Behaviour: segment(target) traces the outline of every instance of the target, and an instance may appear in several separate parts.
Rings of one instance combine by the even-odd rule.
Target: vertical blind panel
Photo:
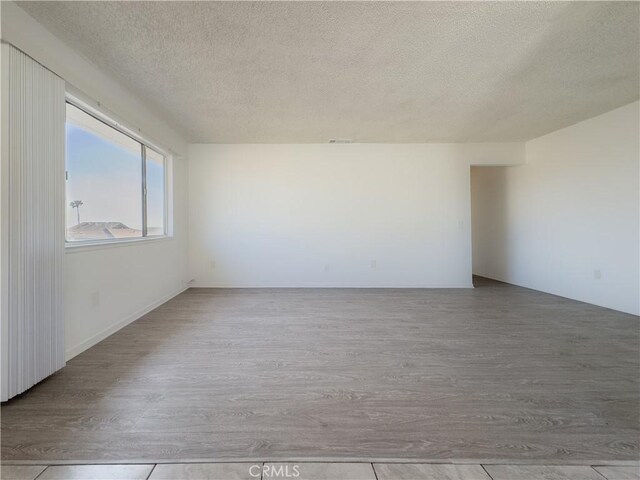
[[[8,251],[7,319],[8,325],[8,364],[4,370],[7,375],[6,390],[2,392],[2,401],[24,391],[64,366],[65,362],[64,341],[63,278],[64,246],[64,159],[65,85],[63,80],[15,48],[9,47],[9,94],[8,203],[9,229],[7,245]]]

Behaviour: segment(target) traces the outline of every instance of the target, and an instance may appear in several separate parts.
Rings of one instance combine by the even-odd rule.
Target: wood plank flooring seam
[[[146,478],[146,480],[149,480],[155,469],[157,465],[158,464],[153,464],[152,468]]]
[[[489,472],[487,470],[484,465],[485,464],[480,464],[480,465],[484,471],[491,480],[493,480],[493,478]]]
[[[593,470],[604,479],[606,480],[610,480],[608,478],[596,469],[595,469],[593,465],[591,466],[592,470]]]
[[[378,477],[375,467],[375,465],[372,461],[371,463],[371,466],[373,470],[374,474],[376,480],[379,480]]]
[[[34,479],[34,480],[38,480],[38,478],[40,478],[44,473],[50,465],[48,465],[42,470],[43,471],[39,473]]]

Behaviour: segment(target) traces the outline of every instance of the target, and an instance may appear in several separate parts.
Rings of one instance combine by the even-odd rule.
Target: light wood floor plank
[[[603,480],[601,476],[591,468],[587,466],[533,466],[497,465],[485,465],[484,467],[493,480]]]
[[[262,463],[213,463],[201,464],[161,464],[156,466],[148,480],[174,480],[178,479],[183,480],[254,480],[261,478]]]
[[[298,480],[377,480],[371,463],[266,463],[262,478],[264,480],[294,478]]]
[[[45,470],[46,466],[28,465],[30,466],[14,465],[2,465],[0,468],[0,480],[33,480]]]
[[[608,480],[640,480],[640,467],[636,466],[598,466],[593,468],[596,470],[603,476]]]
[[[146,480],[154,465],[66,465],[64,466],[49,466],[38,478],[38,480]]]
[[[379,464],[375,463],[374,467],[378,480],[491,480],[481,465],[456,465],[434,464]]]

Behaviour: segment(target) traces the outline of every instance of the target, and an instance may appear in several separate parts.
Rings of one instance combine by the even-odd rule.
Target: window
[[[76,242],[120,240],[162,236],[166,234],[165,210],[166,161],[164,155],[141,142],[100,120],[74,105],[67,102],[66,113],[66,168],[67,172],[66,193],[66,240],[71,243]]]
[[[161,236],[165,234],[164,222],[165,214],[164,206],[165,204],[165,160],[164,156],[150,148],[146,148],[146,205],[146,231],[148,236]]]

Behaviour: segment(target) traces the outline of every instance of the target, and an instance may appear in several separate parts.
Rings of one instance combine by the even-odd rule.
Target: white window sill
[[[158,236],[156,237],[145,237],[129,239],[111,240],[101,240],[78,242],[69,242],[65,243],[65,253],[69,254],[76,253],[114,248],[127,247],[145,244],[171,241],[175,238],[172,236]]]

